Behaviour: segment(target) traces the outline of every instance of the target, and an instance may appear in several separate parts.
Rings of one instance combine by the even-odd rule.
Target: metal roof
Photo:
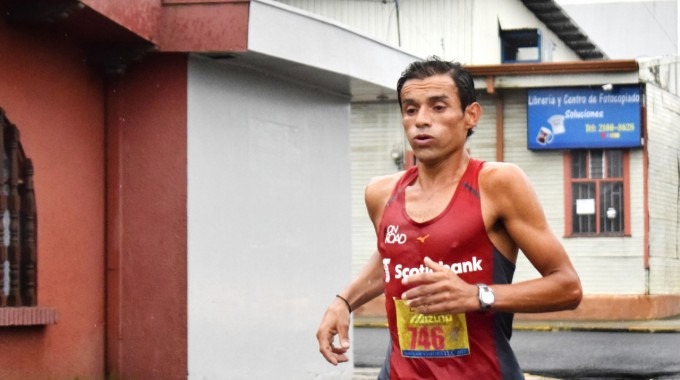
[[[603,60],[608,59],[607,55],[593,42],[589,38],[558,4],[553,0],[522,0],[522,3],[531,11],[553,32],[583,60]]]

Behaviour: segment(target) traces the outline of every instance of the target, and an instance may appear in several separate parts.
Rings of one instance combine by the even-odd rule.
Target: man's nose
[[[415,122],[416,122],[416,126],[427,126],[431,125],[432,119],[431,120],[431,115],[427,107],[421,107],[418,111]]]

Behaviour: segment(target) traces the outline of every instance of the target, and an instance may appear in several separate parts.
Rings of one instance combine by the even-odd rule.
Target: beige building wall
[[[505,133],[504,137],[505,161],[515,163],[523,169],[533,184],[544,209],[549,224],[554,232],[561,240],[581,277],[585,294],[645,294],[645,273],[643,264],[644,244],[642,182],[642,150],[631,150],[630,171],[631,182],[630,187],[632,235],[628,237],[590,237],[573,238],[564,236],[565,226],[565,189],[563,151],[548,151],[534,152],[527,149],[526,111],[526,90],[517,90],[505,94]],[[520,281],[536,277],[538,274],[522,255],[518,261],[515,281]]]
[[[392,157],[392,153],[403,154],[406,142],[404,138],[399,109],[395,101],[376,103],[352,103],[350,134],[352,186],[352,271],[355,277],[377,247],[375,230],[370,220],[365,206],[364,195],[365,188],[372,178],[397,172],[399,168]]]

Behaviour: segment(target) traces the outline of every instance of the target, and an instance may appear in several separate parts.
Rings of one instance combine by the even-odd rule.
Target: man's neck
[[[460,154],[451,156],[449,159],[433,164],[418,162],[418,177],[417,181],[420,188],[426,191],[429,189],[436,188],[450,184],[457,183],[464,173],[469,163],[470,157],[466,150]]]

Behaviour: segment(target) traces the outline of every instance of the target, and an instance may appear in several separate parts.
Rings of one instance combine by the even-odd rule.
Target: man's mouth
[[[425,142],[433,139],[433,137],[429,135],[421,134],[414,136],[414,140],[420,142]]]

